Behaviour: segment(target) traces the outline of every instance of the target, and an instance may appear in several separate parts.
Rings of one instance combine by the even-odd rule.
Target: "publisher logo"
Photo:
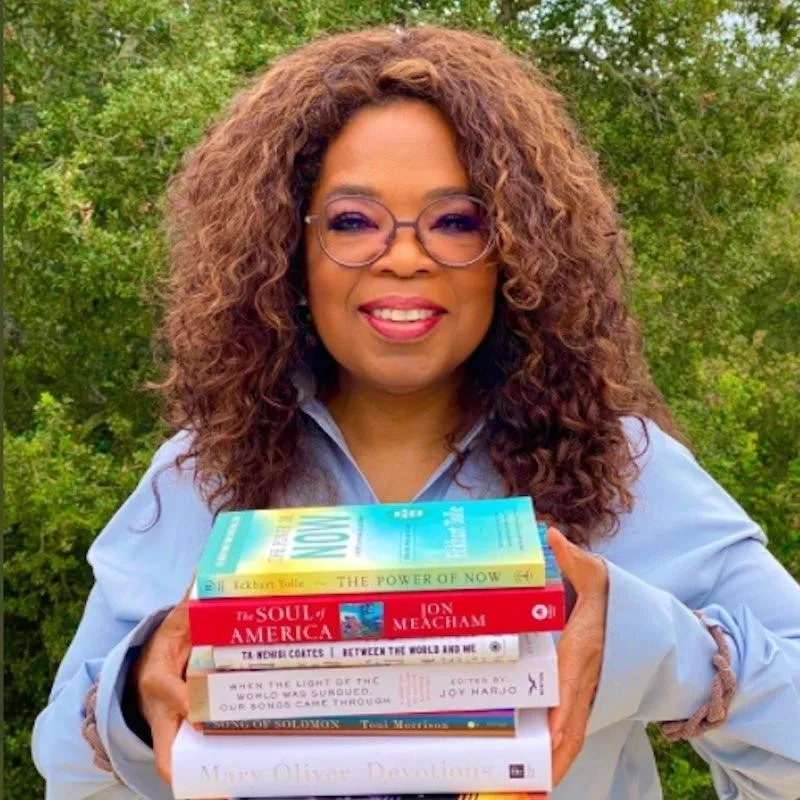
[[[509,764],[509,779],[525,779],[525,764],[516,764]]]
[[[545,604],[535,604],[531,610],[531,616],[538,621],[543,621],[547,619],[551,616],[550,607]]]

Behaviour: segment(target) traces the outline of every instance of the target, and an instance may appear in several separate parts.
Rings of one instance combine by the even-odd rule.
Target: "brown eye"
[[[328,221],[327,230],[341,232],[356,232],[366,230],[374,230],[378,227],[375,222],[363,214],[354,212],[339,213]]]
[[[448,213],[435,220],[432,226],[432,230],[439,230],[445,232],[452,232],[456,233],[461,232],[473,233],[479,230],[481,225],[480,220],[474,215],[468,214]]]

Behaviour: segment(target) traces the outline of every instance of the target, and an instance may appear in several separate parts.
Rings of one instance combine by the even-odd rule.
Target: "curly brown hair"
[[[325,358],[311,351],[297,304],[303,289],[302,219],[327,146],[358,108],[411,97],[432,103],[450,118],[473,190],[493,209],[500,272],[497,306],[491,329],[468,363],[468,396],[487,421],[483,436],[493,463],[511,495],[532,495],[539,516],[566,529],[574,542],[616,530],[619,514],[634,505],[629,487],[638,473],[621,418],[653,419],[666,432],[681,438],[644,361],[639,331],[622,294],[630,262],[610,189],[603,184],[594,156],[582,145],[563,109],[563,100],[534,66],[486,35],[434,26],[404,28],[376,28],[319,38],[282,58],[233,101],[231,108],[190,155],[170,186],[168,212],[172,267],[162,336],[170,355],[163,382],[157,385],[166,399],[168,423],[194,433],[177,466],[191,458],[206,500],[217,509],[270,507],[300,466],[298,395],[292,377],[298,363],[306,363],[323,383],[331,378]]]

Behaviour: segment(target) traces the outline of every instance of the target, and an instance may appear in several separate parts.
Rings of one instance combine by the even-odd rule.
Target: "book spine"
[[[366,642],[339,642],[328,644],[287,646],[269,646],[264,648],[214,647],[211,653],[214,668],[224,670],[306,668],[389,665],[400,664],[412,665],[434,663],[484,663],[514,661],[519,659],[519,635],[501,635],[497,636],[436,637],[420,639],[392,640],[377,640]]]
[[[451,591],[455,590],[464,591],[520,587],[535,588],[543,586],[546,581],[545,564],[541,562],[500,565],[490,564],[473,564],[451,568],[405,567],[395,566],[389,569],[372,568],[360,570],[281,572],[277,563],[274,572],[198,573],[197,589],[199,598],[274,596],[293,596],[311,594],[357,594],[375,592],[408,592],[447,587]]]
[[[220,647],[261,647],[269,645],[381,639],[403,639],[444,635],[466,636],[550,632],[562,630],[565,623],[564,587],[560,581],[552,581],[540,589],[504,589],[460,593],[444,591],[408,593],[387,593],[358,596],[332,596],[195,599],[188,601],[192,644]]]
[[[421,794],[399,794],[361,795],[357,797],[347,796],[345,800],[548,800],[549,795],[545,792],[526,792],[504,792],[500,794],[493,792],[480,792]],[[234,800],[318,800],[318,797],[295,798],[254,798],[234,798]],[[341,798],[346,796],[337,796]]]
[[[326,718],[295,718],[283,720],[263,719],[244,721],[225,721],[194,723],[194,727],[204,733],[213,735],[227,734],[316,735],[409,735],[514,736],[516,732],[516,712],[512,708],[493,711],[479,711],[474,713],[385,715],[349,716]]]
[[[266,797],[368,795],[400,791],[410,794],[436,793],[440,794],[470,792],[477,786],[487,792],[548,791],[551,780],[550,749],[546,742],[532,742],[522,737],[503,739],[440,738],[432,741],[438,746],[420,747],[418,741],[402,738],[388,748],[384,737],[366,737],[353,742],[350,755],[344,758],[341,749],[318,746],[323,739],[311,739],[300,751],[287,754],[284,748],[269,747],[270,736],[255,754],[248,744],[257,745],[256,737],[240,736],[210,737],[197,734],[203,742],[189,750],[174,748],[172,762],[172,790],[176,798]]]
[[[509,707],[520,708],[550,707],[558,704],[558,687],[555,653],[552,648],[542,655],[530,654],[516,662],[489,664],[432,664],[417,668],[405,666],[341,667],[312,670],[269,670],[230,672],[204,670],[191,661],[187,673],[190,721],[240,721],[265,718],[282,719],[304,716],[331,717],[356,713],[371,714],[398,714],[420,712],[468,711]]]
[[[345,800],[548,800],[549,795],[545,792],[504,792],[500,794],[492,792],[466,792],[468,793],[426,794],[400,794],[362,795],[355,797],[347,796]],[[296,798],[263,798],[237,798],[233,800],[318,800],[318,797]]]
[[[504,792],[500,794],[492,792],[465,792],[467,793],[403,794],[362,795],[356,797],[346,796],[346,800],[548,800],[549,795],[545,792]],[[318,797],[295,798],[254,798],[234,798],[234,800],[318,800]]]

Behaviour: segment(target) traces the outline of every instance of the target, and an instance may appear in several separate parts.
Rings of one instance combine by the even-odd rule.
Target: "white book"
[[[518,736],[509,740],[489,737],[458,738],[388,737],[310,737],[306,738],[244,735],[205,736],[184,721],[172,749],[172,788],[176,800],[229,797],[283,797],[365,795],[384,793],[424,794],[429,793],[550,791],[551,785],[551,753],[546,711],[541,709],[521,712]]]
[[[187,671],[190,721],[242,721],[267,718],[328,717],[344,715],[488,710],[503,708],[539,708],[559,705],[556,652],[551,634],[525,634],[520,637],[520,656],[518,661],[501,663],[402,665],[306,669],[214,671],[213,659],[203,662],[204,654],[200,649],[193,651]]]
[[[203,646],[194,649],[204,651],[203,658],[212,660],[214,668],[222,670],[316,668],[346,666],[371,666],[400,664],[457,663],[475,663],[516,661],[519,657],[519,634],[456,636],[400,639],[283,644],[260,646]]]

